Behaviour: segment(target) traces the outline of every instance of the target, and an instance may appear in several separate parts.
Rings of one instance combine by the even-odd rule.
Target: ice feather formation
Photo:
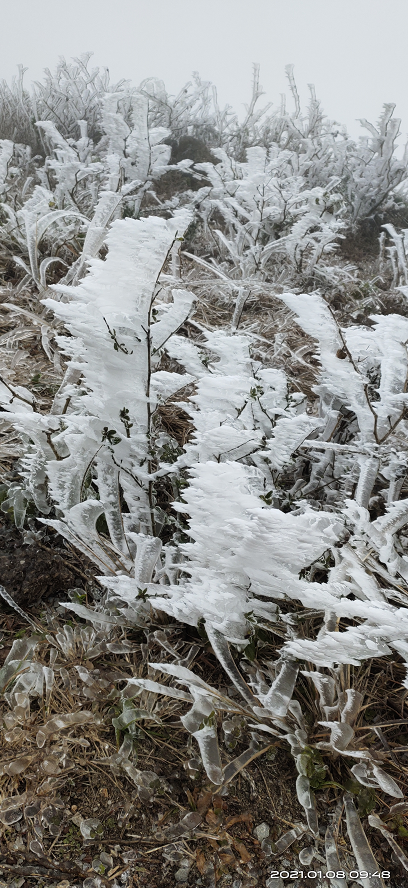
[[[90,79],[86,58],[75,68],[79,86],[74,115],[68,67],[59,66],[58,94],[67,95],[54,118],[45,111],[56,88],[51,75],[37,94],[38,115],[35,136],[46,150],[46,159],[30,179],[30,151],[8,139],[0,140],[1,232],[8,258],[21,273],[20,290],[29,285],[40,298],[38,314],[21,309],[40,326],[44,353],[64,371],[50,411],[41,411],[34,393],[5,375],[0,382],[2,414],[21,434],[20,480],[9,485],[2,506],[23,529],[27,506],[96,564],[104,594],[89,607],[73,599],[63,605],[91,624],[81,637],[99,652],[128,650],[106,640],[115,625],[148,627],[153,612],[197,628],[208,641],[235,690],[234,699],[199,678],[158,633],[173,662],[149,664],[172,680],[170,685],[149,678],[129,679],[126,694],[165,694],[191,706],[181,723],[197,742],[208,777],[216,786],[225,785],[277,737],[286,741],[297,765],[297,793],[310,833],[320,835],[312,774],[326,770],[318,751],[344,757],[359,784],[400,799],[402,791],[383,766],[382,753],[363,745],[356,727],[364,696],[352,684],[350,667],[396,653],[408,668],[408,502],[404,485],[408,461],[408,321],[405,315],[375,313],[363,324],[343,326],[325,294],[327,285],[353,281],[356,270],[335,259],[335,251],[346,228],[376,211],[407,176],[407,163],[393,156],[398,124],[387,105],[376,129],[363,121],[371,136],[357,146],[322,116],[313,93],[308,114],[302,117],[291,68],[288,74],[296,111],[290,115],[284,107],[264,119],[254,106],[261,93],[256,70],[252,102],[243,125],[217,105],[215,93],[198,78],[173,100],[160,81],[148,80],[136,90],[123,83],[109,88],[106,71]],[[26,641],[14,645],[5,662],[4,681],[15,674],[23,657],[30,663],[8,696],[51,693],[52,678]],[[407,234],[387,223],[380,239],[380,258],[405,296],[408,292]],[[261,310],[263,294],[271,295],[284,320],[272,343],[244,319],[247,302]],[[225,738],[235,736],[243,719],[252,733],[251,746],[224,767],[219,747],[216,713],[222,713]],[[355,856],[362,868],[375,865],[352,800],[345,795],[346,815]],[[170,163],[174,146],[203,134],[211,139],[211,160]],[[295,356],[314,376],[304,387],[277,356],[293,354],[284,334],[291,323],[305,339]],[[123,770],[147,799],[150,776],[132,765],[129,733],[109,765]],[[320,738],[313,747],[296,690],[300,679],[309,683],[317,714]],[[263,633],[274,633],[275,660],[252,663]],[[36,739],[40,750],[52,733],[74,723],[65,715],[42,725]],[[186,187],[170,197],[156,185],[166,173],[177,171]],[[123,692],[123,712],[114,721],[115,728],[131,731],[132,718]],[[326,860],[337,861],[333,829],[326,832]],[[64,652],[74,648],[67,626],[56,640]],[[182,436],[166,421],[169,412],[182,419]],[[25,180],[23,199],[17,198],[14,178]],[[218,317],[205,314],[215,292]],[[245,676],[232,651],[244,652]],[[58,262],[62,278],[48,286]],[[92,680],[83,668],[80,678],[91,688]],[[84,710],[76,724],[94,717]]]
[[[28,492],[37,500],[46,478],[50,501],[57,503],[61,517],[49,522],[103,569],[113,574],[120,568],[129,570],[134,561],[136,533],[152,533],[155,521],[149,488],[151,470],[149,448],[152,418],[157,406],[190,382],[190,375],[156,370],[164,342],[179,328],[191,310],[194,296],[183,289],[174,289],[171,304],[156,305],[157,321],[153,321],[153,303],[158,276],[173,242],[182,235],[190,217],[184,213],[167,222],[154,217],[148,220],[118,220],[113,225],[107,241],[109,250],[106,262],[94,259],[91,271],[82,283],[75,288],[59,285],[58,290],[68,301],[47,301],[71,335],[59,338],[59,347],[69,359],[69,365],[48,419],[26,406],[23,429],[30,434],[32,445],[24,461]],[[109,531],[109,541],[102,542],[96,528],[97,519],[103,514]],[[128,512],[122,515],[121,496],[126,500]]]

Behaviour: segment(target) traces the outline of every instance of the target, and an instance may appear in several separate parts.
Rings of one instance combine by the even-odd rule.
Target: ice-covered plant
[[[134,90],[107,93],[100,102],[100,125],[104,136],[97,147],[88,135],[88,121],[78,118],[78,137],[66,139],[51,119],[36,121],[49,151],[44,163],[33,170],[34,175],[27,176],[19,206],[12,198],[12,179],[17,173],[11,165],[15,150],[12,142],[4,140],[1,144],[0,181],[2,192],[3,236],[10,252],[18,253],[14,261],[27,272],[22,284],[33,281],[41,293],[46,287],[46,271],[52,263],[71,264],[73,255],[78,257],[66,278],[69,282],[78,280],[83,274],[87,261],[97,255],[103,243],[110,223],[124,213],[125,203],[127,212],[137,218],[143,197],[153,180],[164,173],[170,157],[170,146],[162,143],[168,132],[162,128],[148,128],[148,98]],[[41,259],[42,242],[46,236],[48,245],[47,255]]]
[[[258,116],[259,81],[255,75],[253,99],[243,128],[219,113],[209,85],[199,81],[173,101],[158,81],[146,81],[141,87],[96,85],[75,132],[72,115],[75,104],[69,75],[60,90],[69,100],[63,129],[49,112],[37,125],[48,155],[29,178],[30,156],[6,138],[0,144],[1,229],[7,255],[14,254],[43,297],[43,313],[52,311],[65,374],[50,410],[43,413],[30,389],[4,376],[0,388],[1,406],[20,433],[26,451],[3,504],[23,525],[25,508],[31,501],[40,517],[96,563],[105,593],[88,608],[74,594],[66,606],[94,625],[81,636],[65,628],[53,637],[53,648],[68,658],[82,646],[104,654],[127,650],[125,641],[107,641],[112,626],[147,625],[153,611],[198,629],[213,650],[235,690],[219,691],[189,670],[194,650],[181,662],[164,632],[156,639],[175,662],[150,664],[186,687],[135,678],[122,689],[113,720],[120,750],[102,761],[118,773],[126,773],[146,800],[156,791],[154,775],[137,770],[132,744],[140,719],[159,719],[158,693],[193,708],[181,717],[185,728],[197,739],[208,777],[217,786],[225,784],[272,742],[287,740],[296,764],[298,800],[305,810],[306,830],[319,835],[314,794],[328,784],[344,787],[343,772],[368,791],[401,796],[386,744],[378,750],[359,733],[366,707],[360,664],[396,655],[408,666],[408,505],[404,495],[408,456],[408,322],[405,316],[378,313],[360,323],[341,323],[330,299],[330,285],[348,270],[339,254],[333,267],[327,262],[343,230],[393,201],[393,190],[406,174],[406,162],[393,156],[397,126],[388,107],[371,141],[357,145],[322,115],[313,94],[307,117],[302,116],[292,73],[288,71],[296,110]],[[203,188],[162,201],[153,195],[154,181],[169,169],[171,142],[183,135],[205,137],[220,162],[202,164]],[[238,333],[240,314],[249,292],[261,299],[264,288],[280,300],[275,349],[284,348],[286,335],[297,338],[308,380],[273,365],[271,344],[252,327]],[[393,285],[408,291],[405,233],[385,222],[381,262],[386,248],[394,271]],[[18,676],[14,654],[3,675],[19,693],[48,686],[50,673],[27,649],[33,664]],[[359,867],[372,860],[352,799],[344,794],[348,830]],[[74,696],[98,702],[106,688],[81,660]],[[227,750],[249,730],[253,732],[248,748],[229,764],[222,761],[217,730],[223,717]],[[76,255],[63,281],[46,292],[48,267],[72,248]],[[223,326],[219,297],[228,294],[236,296],[234,318]],[[46,747],[58,726],[52,718],[40,727],[38,750]],[[328,828],[325,852],[329,867],[336,858],[334,832]],[[204,296],[195,318],[190,318],[195,301],[182,276]],[[184,426],[176,439],[166,418],[172,413]],[[308,721],[300,705],[306,687],[313,715]],[[180,242],[188,228],[190,243],[187,270]],[[261,654],[265,636],[273,650],[266,663]],[[154,200],[161,215],[146,217]],[[14,709],[25,701],[9,698]]]
[[[351,772],[360,785],[401,797],[400,787],[381,765],[387,756],[359,744],[354,728],[364,698],[346,679],[345,667],[395,651],[408,661],[406,599],[396,589],[406,580],[406,560],[396,536],[408,520],[405,500],[398,501],[406,447],[405,388],[407,372],[407,333],[405,319],[394,316],[375,317],[373,327],[341,329],[321,296],[286,294],[280,298],[295,312],[305,332],[318,338],[321,375],[316,391],[320,400],[320,417],[286,416],[259,385],[257,409],[263,407],[272,427],[262,441],[253,434],[246,443],[252,447],[240,456],[237,446],[240,417],[245,416],[246,398],[241,412],[236,399],[238,375],[226,377],[218,397],[207,398],[208,380],[202,375],[194,398],[196,431],[185,453],[196,455],[189,487],[182,494],[186,504],[176,506],[188,513],[191,542],[181,547],[188,559],[181,567],[187,576],[168,586],[154,604],[185,622],[202,620],[214,651],[247,704],[250,698],[228,652],[226,637],[243,648],[245,622],[273,626],[283,641],[272,687],[276,687],[276,700],[264,679],[260,663],[251,680],[264,707],[269,696],[275,700],[274,727],[283,727],[282,717],[299,713],[289,705],[296,681],[297,662],[313,664],[313,669],[301,670],[317,692],[321,726],[329,736],[314,747],[350,762]],[[214,711],[231,715],[230,706],[200,680],[179,668],[152,664],[187,684],[194,700],[194,718],[183,717],[183,723],[198,740],[209,779],[222,783],[226,779],[219,759]],[[287,731],[298,770],[297,792],[312,832],[316,829],[316,813],[310,781],[313,772],[308,734],[299,735],[299,726]],[[299,455],[289,470],[292,453],[300,448],[313,461],[309,478],[293,486],[299,501],[291,501],[289,515],[274,506],[280,500],[280,474],[295,474]],[[373,521],[370,515],[373,489],[379,472],[383,481],[388,480],[388,511]],[[291,602],[300,602],[304,614],[318,618],[319,630],[315,638],[306,638],[302,623],[294,617]],[[244,337],[230,337],[236,348],[224,341],[220,363],[235,352],[234,366],[242,372],[236,349]],[[323,512],[318,492],[332,485],[335,489],[327,496],[329,511]],[[349,832],[354,837],[354,810],[346,797]],[[228,457],[217,439],[217,425],[223,441],[233,444]],[[315,581],[314,567],[325,567],[325,581]],[[303,439],[291,438],[291,430],[300,432],[300,422],[305,423]],[[286,708],[281,709],[282,700],[283,686],[286,690]],[[346,482],[350,472],[354,479],[354,490]],[[260,494],[267,477],[270,492]],[[269,721],[256,703],[255,713]],[[178,337],[172,345],[183,353]],[[288,450],[274,447],[275,439]],[[344,443],[344,417],[348,434]],[[222,399],[223,411],[216,412]]]
[[[57,126],[65,139],[75,137],[79,119],[86,122],[90,135],[94,141],[101,137],[101,103],[106,93],[116,91],[127,84],[123,80],[116,84],[111,84],[108,69],[95,67],[90,70],[88,65],[93,54],[88,52],[68,62],[64,58],[60,59],[54,72],[45,69],[43,82],[35,82],[32,94],[32,102],[36,120],[50,121]]]
[[[363,127],[370,132],[371,138],[361,138],[358,152],[347,161],[345,173],[345,193],[351,209],[351,218],[353,223],[371,216],[393,197],[393,191],[407,178],[407,145],[402,158],[397,158],[395,154],[396,142],[400,129],[401,121],[393,116],[395,104],[384,104],[377,128],[364,119],[360,121]]]
[[[25,410],[22,422],[15,418],[28,443],[23,469],[27,491],[43,514],[56,506],[58,517],[51,520],[52,525],[96,562],[103,572],[114,576],[117,571],[133,572],[136,558],[136,582],[141,591],[150,579],[161,545],[158,536],[163,520],[156,505],[155,481],[172,470],[170,464],[160,465],[160,446],[166,442],[156,419],[157,408],[190,382],[191,375],[159,369],[165,343],[183,323],[192,308],[193,296],[181,287],[167,292],[167,302],[160,294],[159,278],[168,255],[189,222],[189,215],[185,213],[168,221],[154,217],[138,221],[128,219],[115,222],[107,240],[108,254],[106,261],[93,260],[92,270],[83,283],[75,288],[59,285],[59,291],[68,301],[49,300],[47,304],[65,324],[70,335],[59,338],[59,346],[68,359],[66,373],[48,417],[38,413],[35,406],[16,391],[15,396],[4,386],[4,407],[13,412],[15,402]]]
[[[387,258],[391,266],[393,276],[392,283],[393,287],[401,286],[407,288],[408,282],[408,265],[407,260],[408,256],[407,251],[408,246],[407,239],[407,229],[398,232],[390,222],[382,226],[384,230],[380,236],[380,268],[383,269],[384,265],[384,260]],[[406,288],[401,291],[406,295]]]
[[[273,270],[274,260],[284,257],[290,269],[307,277],[312,274],[317,264],[335,249],[335,243],[345,223],[341,220],[343,200],[338,191],[339,179],[334,178],[324,187],[309,188],[306,179],[297,171],[293,153],[273,145],[268,150],[262,146],[247,148],[245,161],[236,161],[220,149],[214,150],[220,162],[216,165],[200,164],[211,183],[211,189],[202,205],[202,211],[212,232],[218,238],[223,261],[219,264],[220,280],[231,279],[230,288],[237,290],[243,286],[249,287],[257,280],[269,280]],[[215,212],[223,221],[222,227],[216,227],[210,220]]]
[[[18,65],[18,75],[13,77],[10,85],[3,79],[0,83],[0,138],[9,140],[28,147],[34,156],[43,148],[38,133],[35,127],[35,117],[32,99],[28,90],[24,85],[24,75],[26,71],[22,65]]]
[[[393,797],[402,798],[403,794],[399,786],[379,764],[384,756],[358,747],[352,726],[357,718],[362,696],[350,689],[344,694],[335,678],[315,672],[310,674],[319,693],[322,710],[339,716],[339,721],[331,723],[332,730],[329,742],[319,742],[312,748],[308,743],[308,731],[301,707],[293,696],[298,670],[295,662],[283,657],[278,663],[254,664],[246,680],[237,666],[221,633],[214,629],[209,631],[209,639],[216,654],[234,688],[235,694],[221,692],[179,663],[151,663],[152,671],[172,676],[177,685],[187,686],[188,691],[147,679],[133,678],[128,681],[128,694],[161,694],[193,705],[181,719],[183,726],[196,739],[207,776],[213,785],[224,787],[255,759],[264,754],[280,741],[286,741],[295,760],[298,774],[296,785],[298,800],[304,810],[306,822],[280,838],[275,850],[276,855],[285,849],[293,840],[304,832],[313,836],[317,855],[321,832],[314,792],[334,784],[319,750],[330,751],[334,758],[342,754],[358,760],[351,770],[353,775],[363,786],[379,788]],[[350,794],[345,792],[343,798],[347,831],[358,866],[366,866],[369,859],[372,873],[378,868]],[[247,726],[251,738],[248,748],[224,765],[218,737],[218,727],[221,719],[226,727],[234,721]],[[324,848],[327,864],[339,871],[341,867],[333,825],[329,821],[324,838]],[[405,864],[406,859],[396,842],[391,839],[401,861]],[[334,815],[338,827],[342,814],[341,802]],[[303,849],[299,856],[300,862],[305,863],[307,849]],[[382,885],[380,878],[373,884]],[[378,825],[378,817],[372,825]]]

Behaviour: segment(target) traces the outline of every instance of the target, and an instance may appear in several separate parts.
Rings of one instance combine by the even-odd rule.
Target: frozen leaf
[[[43,822],[47,825],[51,836],[55,836],[59,835],[62,821],[63,817],[63,812],[60,808],[55,805],[48,805],[42,810],[41,814]]]
[[[79,825],[80,830],[81,834],[85,840],[96,838],[103,834],[103,827],[101,822],[96,818],[89,818],[87,819],[82,819]]]
[[[310,672],[302,670],[302,674],[311,679],[315,687],[319,694],[319,700],[323,713],[333,706],[336,694],[336,688],[334,679],[331,675],[326,675],[318,671]]]
[[[193,701],[193,697],[186,692],[170,686],[162,685],[149,679],[129,679],[127,686],[130,687],[135,686],[145,690],[171,697],[171,698],[183,700],[191,702]]]
[[[281,664],[278,674],[267,694],[262,699],[264,707],[272,712],[275,717],[282,718],[286,716],[293,692],[298,672],[298,668],[296,664],[287,660]]]
[[[131,643],[127,642],[110,642],[106,644],[107,649],[112,653],[119,654],[128,654],[136,651],[137,649]]]
[[[363,699],[363,695],[359,692],[353,689],[347,689],[345,692],[345,702],[341,701],[341,721],[353,726],[362,706]]]
[[[147,720],[155,722],[158,724],[162,723],[158,716],[144,709],[137,708],[133,705],[131,700],[123,700],[123,712],[116,718],[112,718],[112,724],[117,732],[128,730],[134,734],[136,722],[143,720]]]
[[[318,748],[330,748],[334,751],[344,751],[348,746],[354,736],[354,731],[352,727],[346,723],[332,722],[318,722],[324,727],[330,729],[330,734],[331,734],[329,743],[323,742],[323,741],[316,744]]]
[[[305,776],[300,774],[297,778],[296,783],[296,789],[299,802],[303,808],[307,809],[313,807],[313,802],[309,779]]]
[[[305,809],[306,817],[308,826],[310,831],[314,836],[318,836],[319,832],[319,828],[317,810],[315,803],[312,807]]]
[[[16,639],[13,642],[10,650],[4,662],[6,666],[11,662],[22,662],[25,660],[30,660],[33,652],[37,646],[39,641],[38,637],[32,636],[30,637],[24,637]]]
[[[250,762],[261,756],[270,749],[270,743],[269,745],[254,749],[251,747],[243,752],[233,760],[224,768],[223,777],[223,785],[227,784],[239,774],[241,770],[247,767]]]
[[[29,849],[32,853],[41,858],[44,857],[44,849],[42,844],[37,840],[32,840],[29,845]]]
[[[293,828],[285,833],[279,838],[275,844],[274,856],[279,854],[283,854],[290,845],[294,843],[303,833],[307,831],[307,825],[303,824],[296,824]]]
[[[214,651],[225,671],[228,675],[245,700],[250,704],[254,704],[254,697],[250,689],[244,680],[235,663],[232,657],[228,643],[222,633],[208,625],[207,630],[208,636]]]
[[[81,725],[95,721],[94,720],[94,716],[92,712],[86,711],[75,712],[53,717],[37,732],[36,738],[37,746],[41,748],[43,747],[48,737],[60,731],[77,725]]]
[[[93,870],[101,875],[104,875],[106,871],[106,866],[101,860],[99,857],[93,859],[91,865]]]
[[[408,800],[400,803],[397,803],[391,806],[390,811],[391,814],[396,814],[405,813],[408,809]]]
[[[193,832],[202,822],[202,815],[196,811],[192,811],[183,817],[178,824],[173,825],[164,831],[165,838],[173,839],[177,839],[188,834]]]
[[[5,811],[0,811],[0,820],[6,827],[21,820],[23,816],[23,812],[22,808],[13,807]]]
[[[19,807],[25,803],[27,795],[26,792],[22,794],[9,797],[0,802],[0,812],[4,812],[4,811]]]
[[[326,830],[325,837],[325,849],[327,870],[330,871],[338,872],[342,869],[339,856],[336,838],[336,833],[333,824],[329,824]],[[347,882],[346,877],[339,877],[335,876],[333,880],[333,888],[346,888]]]
[[[36,632],[38,631],[38,627],[34,621],[22,609],[14,600],[11,595],[7,592],[4,586],[0,586],[0,596],[19,614],[25,621],[31,625]],[[24,522],[25,508],[24,510],[24,514],[21,519],[20,524],[22,528]],[[31,645],[34,647],[34,644]]]
[[[308,825],[311,832],[317,835],[318,831],[318,822],[316,806],[314,794],[311,788],[309,779],[305,775],[299,774],[296,781],[296,789],[299,802],[305,810]]]
[[[25,806],[24,811],[25,816],[31,818],[35,817],[39,813],[41,806],[40,800],[36,799]]]
[[[216,726],[208,724],[192,733],[198,743],[204,768],[209,778],[214,784],[219,785],[223,783],[223,775]]]
[[[25,733],[20,726],[16,726],[10,731],[4,732],[4,740],[8,743],[16,743],[24,739],[26,735],[26,731]]]
[[[22,756],[4,765],[3,768],[3,772],[11,776],[17,775],[25,771],[30,765],[33,759],[33,756]]]
[[[373,762],[372,765],[373,772],[382,790],[392,796],[399,798],[403,798],[404,794],[400,788],[392,778],[381,768]]]
[[[373,855],[351,796],[347,792],[344,796],[344,801],[348,833],[357,864],[358,869],[370,873],[378,872],[379,868]],[[370,878],[362,878],[361,881],[364,888],[384,888],[383,879],[379,876],[373,876]]]
[[[360,762],[351,768],[351,771],[358,781],[360,783],[364,786],[372,787],[377,788],[379,784],[377,779],[373,774],[371,764],[372,763]]]
[[[312,846],[307,846],[300,851],[299,856],[299,860],[302,865],[310,869],[310,864],[311,864],[315,855],[316,849]]]

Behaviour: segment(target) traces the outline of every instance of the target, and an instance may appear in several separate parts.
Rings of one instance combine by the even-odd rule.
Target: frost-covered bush
[[[29,154],[24,169],[16,165],[17,147],[9,140],[0,141],[0,175],[2,226],[2,250],[27,272],[20,285],[33,282],[41,292],[46,289],[46,273],[52,262],[71,266],[65,278],[69,282],[78,280],[83,274],[87,261],[97,255],[103,244],[110,223],[125,212],[137,218],[143,197],[153,181],[165,172],[170,158],[171,146],[162,143],[169,131],[148,126],[148,99],[134,90],[106,93],[100,103],[100,120],[103,136],[97,147],[88,135],[87,120],[78,120],[79,139],[65,138],[52,120],[40,120],[36,125],[41,132],[49,151],[44,164],[33,169],[34,175],[27,176]],[[21,183],[16,199],[15,178]],[[72,256],[79,257],[72,265]]]
[[[10,85],[3,79],[0,83],[0,138],[12,141],[18,144],[27,146],[34,157],[43,149],[40,136],[35,127],[35,115],[31,96],[24,86],[24,74],[26,70],[19,64],[18,69],[18,77],[14,76]]]
[[[340,180],[334,178],[325,189],[319,186],[309,190],[305,177],[293,174],[293,154],[289,151],[281,151],[274,145],[268,151],[262,147],[247,148],[245,162],[236,162],[221,149],[214,151],[220,161],[216,166],[208,163],[197,165],[206,172],[212,187],[207,198],[203,200],[201,207],[207,226],[214,214],[223,219],[222,229],[212,226],[212,230],[219,240],[224,261],[219,268],[221,280],[227,276],[231,279],[230,286],[239,292],[243,286],[249,287],[257,280],[272,280],[274,271],[274,262],[276,258],[291,272],[307,277],[313,274],[318,263],[335,249],[335,242],[345,224],[342,220],[343,199],[336,190]]]
[[[208,776],[215,785],[226,783],[262,750],[260,737],[286,739],[296,761],[298,794],[311,833],[319,834],[311,771],[325,772],[318,750],[346,760],[359,784],[400,798],[401,790],[386,768],[385,754],[364,747],[355,728],[364,697],[353,684],[352,667],[392,654],[408,666],[408,506],[405,483],[408,461],[408,321],[404,314],[375,312],[358,323],[340,322],[338,306],[349,265],[333,253],[346,229],[393,202],[393,189],[407,177],[406,159],[396,160],[393,152],[398,126],[388,105],[370,142],[355,143],[322,115],[313,93],[307,116],[302,117],[292,73],[288,71],[296,110],[259,115],[255,106],[261,92],[256,72],[253,96],[244,125],[219,112],[214,93],[198,79],[173,101],[159,81],[145,81],[137,90],[124,83],[114,89],[97,73],[91,90],[83,63],[81,103],[75,106],[71,68],[62,66],[55,82],[49,74],[41,105],[64,109],[64,125],[59,127],[51,112],[36,123],[48,153],[35,167],[29,151],[4,138],[0,143],[0,249],[26,273],[19,286],[34,287],[40,297],[43,327],[53,315],[64,374],[50,410],[42,410],[30,389],[2,376],[0,403],[20,434],[25,451],[3,506],[23,526],[26,505],[97,565],[104,593],[92,606],[70,601],[64,605],[98,627],[145,625],[158,610],[204,634],[243,702],[215,690],[181,663],[151,664],[188,687],[185,691],[147,679],[130,681],[126,693],[165,693],[194,706],[183,718],[184,727],[197,739]],[[155,192],[155,181],[170,169],[171,140],[186,135],[206,139],[218,163],[181,161],[177,170],[201,178],[199,190],[181,187],[164,201]],[[380,272],[391,268],[402,299],[408,293],[407,235],[386,222],[380,244]],[[224,712],[227,737],[243,719],[254,732],[249,750],[223,769],[214,712]],[[264,288],[275,297],[275,343],[258,334],[255,321],[239,331],[240,315],[250,293],[262,313]],[[310,355],[307,383],[269,356],[289,335],[302,337],[296,355]],[[308,684],[323,737],[311,753],[309,724],[296,696],[299,680]],[[275,636],[275,659],[250,665],[262,632]],[[58,261],[70,266],[56,284],[47,287],[47,270]],[[110,765],[130,768],[128,740]],[[350,835],[359,828],[349,797],[345,798]],[[248,674],[244,680],[228,647],[243,655]],[[235,296],[235,309],[223,311],[229,294]],[[125,703],[119,724],[127,724]],[[194,246],[183,251],[184,236]],[[72,136],[77,111],[79,132]]]
[[[219,154],[220,163],[195,170],[194,175],[207,175],[212,185],[205,211],[218,208],[225,223],[229,258],[243,270],[265,272],[265,263],[276,253],[287,256],[296,270],[308,275],[332,248],[341,227],[353,225],[393,204],[394,192],[407,178],[407,158],[396,159],[395,148],[400,122],[393,118],[394,105],[386,105],[377,128],[362,120],[371,137],[354,142],[340,126],[323,115],[313,89],[307,113],[302,113],[291,66],[287,70],[295,108],[289,112],[284,102],[279,109],[257,108],[262,92],[259,82],[259,68],[255,66],[252,94],[243,123],[228,108],[220,110],[213,85],[202,81],[197,74],[175,98],[168,95],[162,82],[151,78],[135,87],[124,81],[111,85],[107,69],[89,68],[90,53],[68,63],[62,58],[55,73],[45,70],[45,82],[35,84],[30,94],[23,86],[23,69],[10,86],[3,83],[0,89],[0,169],[2,249],[10,263],[15,256],[29,268],[27,280],[42,286],[39,268],[42,259],[57,256],[52,270],[62,276],[61,261],[71,265],[75,255],[80,256],[74,273],[83,273],[86,258],[99,252],[108,224],[119,215],[139,215],[147,191],[158,207],[162,202],[154,196],[154,182],[168,167],[171,143],[183,136],[202,139]],[[39,224],[38,206],[42,201],[47,218],[47,236],[40,230],[33,259],[33,235],[23,213],[34,198],[36,208],[32,221]],[[191,174],[193,166],[186,157],[177,167]],[[170,198],[169,210],[180,204],[183,197]]]
[[[62,534],[96,562],[100,570],[112,575],[133,569],[136,550],[140,575],[135,578],[140,590],[150,578],[146,565],[153,552],[152,571],[160,550],[160,540],[149,543],[162,519],[156,509],[153,479],[169,472],[172,466],[161,466],[158,456],[161,447],[165,450],[166,436],[156,428],[155,415],[157,408],[191,381],[191,375],[159,369],[164,345],[189,314],[194,296],[181,287],[168,292],[166,302],[159,298],[159,277],[166,258],[190,221],[188,215],[183,214],[168,221],[158,218],[115,221],[107,240],[108,254],[106,261],[93,260],[91,273],[75,288],[58,285],[61,301],[48,300],[47,304],[64,323],[70,335],[58,338],[59,348],[69,361],[65,375],[48,416],[41,415],[18,390],[15,395],[3,384],[3,403],[12,411],[15,400],[24,411],[18,426],[29,442],[22,471],[26,480],[25,493],[44,515],[55,504],[59,518],[50,521]],[[98,534],[97,521],[104,515],[104,533]]]

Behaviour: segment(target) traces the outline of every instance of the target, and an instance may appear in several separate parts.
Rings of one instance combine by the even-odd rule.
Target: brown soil
[[[33,542],[29,544],[24,543],[23,535],[7,521],[3,520],[0,524],[0,573],[1,583],[16,602],[26,609],[52,596],[64,596],[70,588],[83,586],[95,574],[91,565],[84,557],[81,561],[76,554],[65,545],[61,537],[54,533],[47,535],[46,542]],[[0,612],[3,607],[3,601],[0,605]]]

